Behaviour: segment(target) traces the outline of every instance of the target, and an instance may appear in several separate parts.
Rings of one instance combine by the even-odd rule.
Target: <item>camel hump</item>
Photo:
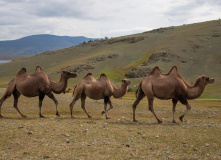
[[[84,77],[91,76],[92,76],[92,73],[86,73],[88,74]]]
[[[179,72],[178,71],[177,66],[173,66],[169,72],[168,74],[171,74]]]
[[[23,67],[17,74],[16,76],[18,76],[26,73],[26,68]]]
[[[161,73],[161,72],[158,66],[155,66],[150,73],[150,75],[157,74]]]
[[[36,69],[36,71],[42,71],[42,68],[39,66],[37,66]]]
[[[103,72],[100,76],[100,78],[103,77],[107,77]]]

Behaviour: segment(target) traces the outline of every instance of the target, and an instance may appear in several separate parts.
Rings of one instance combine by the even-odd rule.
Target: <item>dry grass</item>
[[[86,108],[93,118],[89,120],[80,106],[80,101],[77,102],[74,109],[74,119],[70,118],[69,104],[72,98],[70,93],[68,94],[56,95],[59,102],[59,110],[62,117],[59,118],[55,116],[55,106],[52,101],[47,96],[43,102],[43,115],[48,118],[42,119],[38,118],[38,98],[27,98],[22,96],[19,100],[19,107],[22,113],[28,116],[28,118],[22,118],[13,107],[13,98],[11,97],[5,101],[2,107],[2,115],[5,117],[0,119],[0,135],[1,139],[0,148],[0,159],[77,159],[172,159],[221,159],[221,118],[220,114],[221,108],[221,101],[201,100],[189,101],[193,108],[185,117],[185,122],[176,124],[172,124],[172,106],[171,101],[166,101],[154,100],[154,107],[157,115],[163,118],[163,123],[159,125],[148,109],[147,104],[147,100],[144,99],[138,106],[136,116],[138,123],[132,122],[132,105],[134,101],[134,95],[128,94],[122,99],[112,99],[115,108],[108,113],[111,119],[107,120],[101,113],[103,109],[103,102],[86,99]],[[185,108],[182,104],[178,104],[177,108],[176,119],[184,112]],[[1,92],[0,97],[4,93]]]

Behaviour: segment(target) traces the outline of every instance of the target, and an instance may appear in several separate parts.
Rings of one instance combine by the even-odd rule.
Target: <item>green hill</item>
[[[5,64],[0,64],[0,81],[3,86],[5,84],[17,74],[21,67],[26,67],[29,73],[33,73],[37,65],[41,66],[44,71],[54,80],[58,81],[60,77],[60,71],[66,69],[78,72],[78,78],[70,80],[69,86],[72,87],[84,76],[90,71],[96,78],[103,72],[107,74],[109,78],[113,80],[115,84],[119,84],[121,79],[125,77],[125,74],[132,82],[131,88],[135,88],[139,81],[148,75],[148,73],[154,66],[158,65],[161,69],[163,73],[167,73],[173,65],[177,65],[179,71],[188,83],[194,83],[197,76],[204,74],[215,79],[217,81],[212,85],[207,86],[206,90],[202,97],[205,98],[221,98],[221,83],[219,80],[221,77],[221,24],[221,20],[219,20],[206,22],[165,28],[161,28],[138,34],[115,38],[93,41],[69,48],[47,52],[23,59],[21,59]]]

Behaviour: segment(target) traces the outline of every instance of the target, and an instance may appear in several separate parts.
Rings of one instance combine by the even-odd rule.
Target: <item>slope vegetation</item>
[[[66,69],[74,71],[78,73],[78,78],[71,80],[70,87],[73,87],[76,83],[78,81],[89,72],[93,73],[94,77],[98,77],[100,73],[105,73],[116,83],[120,83],[120,79],[126,76],[134,83],[130,87],[135,88],[139,81],[146,77],[152,68],[157,65],[160,67],[163,73],[167,73],[173,65],[177,65],[179,71],[190,84],[195,82],[196,77],[203,74],[215,78],[216,82],[212,85],[208,86],[203,96],[205,98],[221,98],[221,83],[219,80],[221,77],[220,71],[221,65],[221,20],[215,20],[217,21],[212,21],[187,25],[156,29],[151,31],[138,34],[121,37],[90,42],[64,49],[47,52],[23,59],[18,60],[5,64],[0,64],[0,80],[2,84],[4,84],[14,77],[21,67],[26,67],[29,73],[34,72],[36,66],[40,65],[51,78],[55,80],[59,80],[61,70]]]

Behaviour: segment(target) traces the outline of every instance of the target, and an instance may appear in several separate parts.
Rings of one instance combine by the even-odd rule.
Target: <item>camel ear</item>
[[[68,74],[69,72],[65,70],[62,72]]]
[[[126,83],[126,80],[122,80],[122,82]]]
[[[204,80],[206,78],[203,74],[202,77]]]

